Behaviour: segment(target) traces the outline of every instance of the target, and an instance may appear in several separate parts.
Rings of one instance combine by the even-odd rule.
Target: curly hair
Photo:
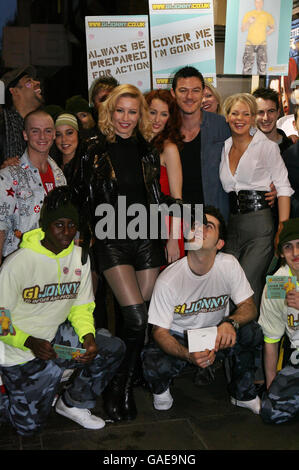
[[[95,80],[90,88],[90,101],[94,102],[95,98],[95,97],[100,90],[107,90],[111,91],[114,88],[119,85],[119,83],[114,77],[110,76],[106,77],[101,77]]]
[[[157,90],[153,90],[144,95],[149,107],[154,99],[160,100],[168,105],[169,117],[163,130],[157,135],[153,138],[153,143],[159,152],[161,153],[163,150],[165,140],[168,140],[177,145],[180,150],[183,145],[183,137],[180,131],[181,125],[182,124],[181,115],[176,101],[171,94],[169,90],[163,89],[159,89]]]
[[[129,84],[123,84],[114,88],[104,103],[99,117],[98,124],[100,130],[107,138],[108,142],[115,142],[115,129],[112,120],[112,116],[117,106],[118,100],[123,97],[128,97],[136,99],[139,101],[139,110],[140,114],[137,125],[134,132],[138,129],[146,141],[150,141],[153,135],[151,122],[149,118],[148,105],[143,95],[139,89],[133,85]]]

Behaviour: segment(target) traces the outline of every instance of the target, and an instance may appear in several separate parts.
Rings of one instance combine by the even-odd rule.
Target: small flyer
[[[187,330],[188,340],[188,346],[189,352],[199,352],[203,351],[207,349],[210,350],[214,349],[217,333],[217,325],[212,327],[202,328],[197,329]]]
[[[267,294],[267,298],[272,299],[284,299],[287,293],[291,290],[296,289],[297,280],[296,276],[266,276]]]
[[[6,336],[9,334],[13,335],[15,334],[11,318],[10,311],[4,307],[0,307],[0,336]]]
[[[59,358],[64,359],[70,360],[77,359],[80,355],[85,353],[87,349],[80,348],[76,348],[62,345],[58,344],[54,344],[54,346],[53,347],[56,353]]]

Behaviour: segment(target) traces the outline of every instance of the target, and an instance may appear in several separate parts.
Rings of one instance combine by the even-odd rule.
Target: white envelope
[[[188,340],[189,352],[200,352],[206,349],[211,350],[215,348],[215,342],[217,334],[217,325],[212,327],[202,328],[197,329],[187,330]]]

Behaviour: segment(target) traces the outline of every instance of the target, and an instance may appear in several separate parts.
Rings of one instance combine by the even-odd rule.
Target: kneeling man
[[[231,255],[219,252],[225,244],[225,222],[219,211],[213,207],[206,207],[204,211],[207,220],[205,225],[195,228],[193,243],[197,243],[197,236],[202,237],[202,244],[196,245],[194,250],[189,250],[187,256],[174,263],[162,272],[156,282],[149,310],[149,323],[153,324],[153,341],[146,346],[143,352],[144,375],[153,394],[154,409],[167,410],[172,406],[173,400],[169,388],[171,381],[190,363],[199,368],[206,368],[216,360],[230,356],[234,357],[231,380],[229,384],[229,391],[232,404],[251,409],[257,415],[260,409],[260,402],[254,383],[255,370],[260,364],[263,339],[261,329],[255,321],[257,314],[253,298],[253,292],[238,261]],[[186,336],[186,330],[217,326],[217,334],[214,349],[189,353]],[[229,299],[235,303],[237,309],[229,316]]]
[[[74,238],[77,230],[78,212],[71,202],[68,187],[62,186],[54,189],[46,196],[41,213],[41,228],[25,233],[19,249],[6,258],[0,272],[0,296],[1,308],[10,314],[14,333],[1,335],[0,373],[7,394],[0,394],[0,418],[8,420],[20,435],[28,436],[43,429],[52,406],[64,370],[77,368],[78,372],[70,385],[56,403],[56,412],[89,429],[101,429],[105,424],[104,420],[91,414],[89,408],[95,407],[96,400],[115,373],[123,358],[125,347],[120,339],[102,335],[95,331],[93,317],[94,303],[89,260],[83,265],[81,259],[81,248],[74,245]],[[54,348],[54,344],[86,349],[78,357],[70,359],[57,356]]]
[[[290,284],[291,289],[287,291],[285,298],[278,299],[270,298],[267,293],[267,286],[265,286],[262,298],[259,322],[263,330],[265,343],[264,348],[264,361],[267,391],[262,398],[261,417],[265,423],[283,423],[299,417],[299,294],[295,284]],[[284,264],[276,271],[275,276],[291,277],[296,276],[298,286],[299,272],[299,217],[284,222],[279,237],[278,250]],[[284,342],[282,347],[286,354],[282,361],[286,366],[280,367],[279,345],[282,338]]]

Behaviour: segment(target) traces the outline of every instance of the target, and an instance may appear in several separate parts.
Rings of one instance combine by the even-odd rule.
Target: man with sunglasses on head
[[[2,108],[0,116],[0,165],[7,159],[16,157],[20,158],[24,152],[26,145],[23,135],[24,117],[30,112],[40,107],[44,102],[40,82],[36,77],[36,69],[30,65],[22,68],[12,70],[4,74],[1,78],[5,87],[5,104]]]

